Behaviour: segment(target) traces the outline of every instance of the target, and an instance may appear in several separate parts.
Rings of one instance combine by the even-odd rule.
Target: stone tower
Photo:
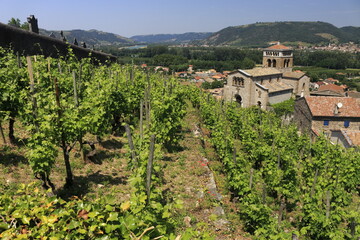
[[[279,43],[263,50],[263,67],[268,68],[268,67],[272,67],[277,69],[282,72],[287,72],[292,71],[293,63],[293,52],[291,48],[284,46]]]

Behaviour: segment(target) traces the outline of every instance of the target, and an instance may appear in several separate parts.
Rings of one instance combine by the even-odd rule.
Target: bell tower
[[[293,63],[293,52],[291,48],[284,46],[279,43],[263,50],[263,67],[268,68],[268,67],[272,67],[277,69],[282,72],[287,72],[292,71]]]

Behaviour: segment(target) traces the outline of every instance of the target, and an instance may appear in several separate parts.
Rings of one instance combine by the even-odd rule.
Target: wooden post
[[[254,170],[252,167],[250,170],[250,175],[249,186],[250,190],[252,188],[253,178],[253,174]]]
[[[316,188],[317,179],[319,170],[317,167],[315,174],[313,183],[310,195],[310,197],[312,197],[315,191],[315,186]]]
[[[76,75],[75,71],[72,72],[73,80],[74,96],[74,101],[77,108],[79,105],[77,90]]]
[[[144,102],[142,99],[140,102],[140,119],[139,123],[140,127],[139,125],[140,131],[140,138],[143,139],[143,108]]]
[[[283,213],[284,210],[286,205],[285,203],[285,199],[283,196],[281,199],[280,209],[279,207],[278,223],[278,227],[280,228],[280,225],[282,221]]]
[[[58,64],[59,73],[62,74],[62,70],[61,63],[59,61]]]
[[[154,151],[155,143],[155,136],[153,133],[151,136],[150,142],[149,157],[147,167],[147,174],[146,183],[147,199],[147,203],[151,202],[150,201],[150,197],[151,183],[151,179],[153,164]]]
[[[35,125],[37,132],[38,130],[38,125],[36,121],[37,117],[37,101],[35,97],[35,84],[34,80],[33,67],[31,59],[31,57],[29,56],[26,57],[27,63],[27,68],[29,76],[30,82],[30,92],[32,103],[32,110],[33,116],[35,120]]]
[[[237,151],[236,153],[236,149],[234,146],[233,151],[233,162],[235,166],[237,163],[236,159]]]
[[[0,120],[0,131],[3,141],[4,144],[7,145],[7,143],[3,130],[2,125]]]
[[[132,138],[130,127],[127,123],[125,126],[125,128],[127,136],[132,158],[133,167],[137,164],[136,161],[136,155],[135,148],[133,143]]]
[[[78,94],[77,87],[76,74],[74,70],[72,73],[73,79],[74,97],[74,102],[77,109],[79,106]],[[79,146],[80,150],[79,150],[81,155],[81,159],[85,162],[87,162],[87,158],[84,151],[83,144],[83,134],[81,130],[80,131],[78,138]]]
[[[329,219],[330,215],[331,205],[331,194],[329,190],[326,192],[326,219]]]
[[[266,203],[266,192],[267,194],[266,189],[266,183],[263,183],[262,196],[262,201],[265,206]]]

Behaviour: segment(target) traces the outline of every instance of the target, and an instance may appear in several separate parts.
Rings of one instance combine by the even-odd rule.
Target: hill
[[[67,31],[63,31],[63,33],[66,38],[69,42],[73,43],[75,38],[76,38],[78,43],[84,42],[89,46],[93,46],[93,45],[97,46],[112,45],[125,45],[134,44],[134,41],[130,39],[116,34],[104,32],[96,30],[71,30]],[[40,34],[46,35],[48,36],[52,33],[54,34],[56,38],[61,38],[60,33],[60,31],[52,31],[41,29],[40,30]]]
[[[188,33],[178,34],[162,34],[142,35],[137,35],[130,38],[131,39],[138,42],[147,43],[188,43],[193,41],[206,39],[208,37],[214,33],[208,32],[186,32]]]
[[[350,27],[338,28],[331,24],[324,22],[266,22],[262,23],[258,23],[238,26],[228,27],[217,32],[201,42],[202,44],[219,46],[220,45],[259,47],[267,46],[270,41],[279,41],[290,45],[292,44],[305,43],[314,44],[334,42],[347,42],[352,41],[357,42],[360,36],[360,28],[354,27]]]

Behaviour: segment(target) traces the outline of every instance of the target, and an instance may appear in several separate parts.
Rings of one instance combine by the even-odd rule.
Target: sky
[[[229,26],[235,26],[260,22],[291,21],[321,21],[330,23],[338,27],[349,26],[355,26],[360,27],[360,0],[176,0],[85,0],[60,0],[0,0],[0,22],[6,23],[13,17],[25,22],[28,16],[33,15],[38,19],[39,28],[50,30],[66,30],[79,29],[88,30],[93,29],[118,34],[125,37],[130,37],[136,35],[196,32],[216,32]]]

